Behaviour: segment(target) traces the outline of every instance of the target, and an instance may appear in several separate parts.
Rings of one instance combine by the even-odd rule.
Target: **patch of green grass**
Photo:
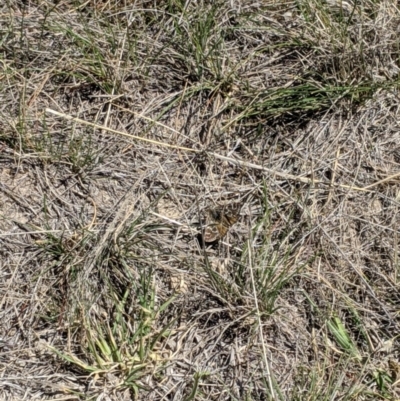
[[[103,302],[109,306],[100,313],[92,311],[81,304],[81,321],[71,332],[78,334],[80,346],[79,356],[73,352],[51,347],[63,360],[76,366],[86,373],[100,378],[111,374],[118,377],[116,388],[130,388],[137,397],[140,388],[149,390],[141,380],[149,374],[162,379],[162,373],[168,362],[168,357],[163,356],[160,347],[164,339],[168,337],[173,321],[160,329],[154,330],[158,320],[174,299],[169,299],[161,305],[156,305],[156,296],[153,273],[146,269],[141,272],[138,282],[131,276],[131,282],[121,291],[120,285],[117,286],[104,276]]]

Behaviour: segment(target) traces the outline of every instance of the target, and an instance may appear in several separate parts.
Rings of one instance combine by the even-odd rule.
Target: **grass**
[[[398,95],[400,59],[397,29],[400,11],[394,1],[351,2],[308,0],[280,2],[197,2],[170,0],[155,2],[107,1],[21,2],[10,0],[0,6],[0,117],[0,400],[229,400],[236,401],[291,400],[399,400],[398,252],[399,199],[397,188],[399,174]],[[222,239],[204,247],[201,238],[208,209],[234,202],[242,205],[238,220]]]

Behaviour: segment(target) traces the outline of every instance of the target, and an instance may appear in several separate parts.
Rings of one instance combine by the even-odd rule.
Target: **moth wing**
[[[218,226],[216,225],[217,224],[207,225],[204,231],[204,237],[203,235],[204,242],[213,242],[221,238],[220,231],[218,230]]]

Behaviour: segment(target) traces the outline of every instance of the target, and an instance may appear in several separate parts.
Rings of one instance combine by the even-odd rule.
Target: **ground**
[[[30,1],[10,0],[0,5],[0,391],[0,400],[242,400],[399,400],[399,265],[398,238],[400,218],[399,35],[400,11],[395,0],[354,2],[312,0],[290,1],[160,1],[98,0]],[[206,229],[217,234],[214,242],[204,242]]]

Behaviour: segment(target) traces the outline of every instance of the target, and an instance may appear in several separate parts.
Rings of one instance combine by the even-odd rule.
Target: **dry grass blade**
[[[367,191],[369,188],[392,179],[399,175],[400,173],[381,181],[362,188],[353,185],[337,184],[333,182],[329,183],[325,181],[303,177],[281,172],[255,164],[235,159],[215,153],[210,153],[214,158],[229,162],[235,165],[260,170],[269,173],[281,178],[311,184],[320,184],[331,185],[357,191]],[[201,152],[194,149],[187,148],[169,144],[164,142],[160,142],[129,134],[96,124],[74,117],[57,112],[49,108],[45,109],[49,113],[65,118],[65,119],[75,121],[91,127],[118,134],[135,139],[156,145],[189,152]]]

